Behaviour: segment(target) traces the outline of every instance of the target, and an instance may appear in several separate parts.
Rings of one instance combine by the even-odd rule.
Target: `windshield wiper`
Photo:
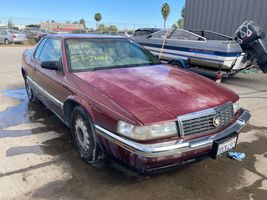
[[[99,67],[89,68],[88,71],[92,71],[103,70],[110,69],[123,68],[127,68],[134,67],[143,66],[158,65],[162,63],[142,63],[140,64],[133,64],[119,65],[111,66],[103,67]]]

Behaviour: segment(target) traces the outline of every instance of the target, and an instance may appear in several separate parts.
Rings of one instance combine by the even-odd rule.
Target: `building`
[[[267,35],[267,25],[266,21],[267,17],[267,0],[186,0],[185,10],[185,14],[184,29],[196,29],[209,30],[221,33],[227,35],[232,36],[239,26],[246,20],[252,20],[258,23]],[[267,43],[267,37],[263,40]]]
[[[49,22],[44,22],[42,23],[41,24],[41,29],[47,30],[55,32],[70,32],[76,30],[80,30],[85,28],[83,24],[79,24],[65,23]]]
[[[14,27],[15,27],[19,30],[23,30],[26,26],[27,25],[19,24],[15,24]]]

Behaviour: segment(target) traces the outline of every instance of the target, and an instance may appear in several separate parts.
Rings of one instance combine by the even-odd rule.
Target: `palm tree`
[[[169,7],[168,3],[164,3],[161,9],[161,13],[163,17],[164,21],[164,30],[166,27],[166,21],[169,15],[170,11],[170,5]]]
[[[102,17],[103,16],[99,13],[96,13],[94,17],[96,22],[96,30],[97,28],[97,24],[101,21]]]

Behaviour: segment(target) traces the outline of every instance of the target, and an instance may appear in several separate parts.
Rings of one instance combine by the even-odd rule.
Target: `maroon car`
[[[26,50],[23,55],[22,72],[29,100],[34,102],[37,98],[42,102],[62,120],[71,130],[76,147],[82,158],[90,164],[104,159],[112,157],[131,168],[141,173],[151,172],[199,160],[206,157],[216,158],[236,146],[238,134],[248,121],[251,115],[247,110],[239,108],[238,95],[226,88],[214,82],[195,74],[180,69],[173,66],[160,63],[159,59],[128,38],[116,36],[92,35],[53,35],[44,37],[33,50]]]

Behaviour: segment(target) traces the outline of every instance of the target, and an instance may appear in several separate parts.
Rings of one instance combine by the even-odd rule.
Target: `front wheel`
[[[104,156],[104,154],[103,150],[97,140],[94,127],[93,124],[85,110],[82,107],[79,106],[75,107],[72,113],[71,122],[71,127],[73,139],[76,147],[81,157],[88,163],[95,163],[101,160],[103,160]]]

